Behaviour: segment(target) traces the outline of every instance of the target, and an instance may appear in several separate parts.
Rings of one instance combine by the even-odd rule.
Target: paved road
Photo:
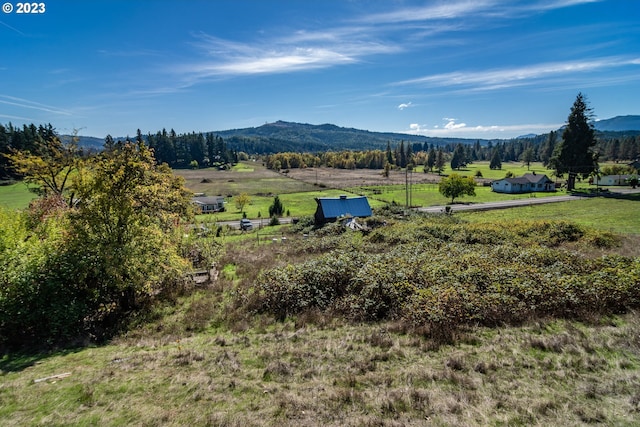
[[[448,205],[453,212],[463,211],[484,210],[500,209],[523,206],[577,200],[581,198],[579,196],[569,195],[564,196],[536,197],[532,197],[525,199],[509,200],[505,201],[493,202]],[[421,212],[436,213],[444,212],[447,206],[430,206],[432,207],[418,208],[416,209]]]
[[[589,198],[589,196],[577,195],[563,195],[561,196],[531,197],[524,199],[511,200],[496,202],[492,202],[469,204],[457,204],[449,205],[452,212],[461,211],[486,210],[507,208],[540,204],[560,202],[577,200]],[[432,207],[416,208],[419,212],[440,213],[445,211],[446,206],[430,206]],[[640,189],[617,189],[614,191],[610,191],[610,193],[626,194],[640,193]]]

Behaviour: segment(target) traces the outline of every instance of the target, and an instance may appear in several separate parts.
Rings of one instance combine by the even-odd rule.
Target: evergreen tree
[[[575,180],[578,175],[586,177],[598,168],[597,157],[593,150],[596,144],[595,131],[590,120],[592,116],[592,110],[588,105],[585,96],[580,92],[571,108],[571,112],[568,118],[567,125],[563,131],[562,140],[555,148],[551,163],[558,177],[568,173],[567,186],[567,190],[572,191],[575,187]]]
[[[284,212],[284,207],[278,196],[275,196],[273,203],[269,208],[269,213],[270,217],[278,216],[282,216]]]
[[[445,158],[442,149],[438,149],[436,157],[435,165],[434,165],[436,170],[440,175],[444,169],[445,163]]]
[[[454,169],[458,169],[462,167],[466,166],[466,162],[465,157],[464,148],[462,144],[457,144],[455,149],[454,150],[451,161],[451,168]]]
[[[435,149],[431,147],[428,153],[425,165],[425,171],[428,169],[430,172],[433,171],[434,166],[436,162],[436,159],[437,155]]]
[[[104,150],[108,152],[112,151],[115,147],[115,142],[113,138],[110,134],[107,134],[106,138],[105,136]]]
[[[399,153],[400,160],[399,165],[401,168],[405,168],[407,165],[407,156],[405,151],[404,142],[405,141],[401,141],[400,143],[399,150],[398,149]]]
[[[502,159],[501,161],[500,151],[498,147],[494,148],[490,163],[490,169],[494,170],[495,169],[501,169],[502,165]]]
[[[550,159],[552,158],[553,152],[556,144],[557,136],[557,131],[551,131],[547,138],[541,146],[539,152],[540,159],[545,167],[549,166]]]

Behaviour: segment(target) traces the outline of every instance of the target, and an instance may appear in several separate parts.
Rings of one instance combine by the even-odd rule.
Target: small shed
[[[315,214],[315,220],[316,224],[320,224],[342,218],[351,217],[368,217],[372,215],[372,211],[366,196],[348,198],[345,194],[337,198],[316,198],[317,206]]]
[[[220,212],[224,211],[224,196],[197,196],[192,199],[193,203],[197,205],[200,209],[201,213],[211,213]]]
[[[531,174],[526,174],[521,177],[511,178],[506,178],[492,182],[491,186],[494,192],[515,194],[516,193],[543,192],[550,192],[555,191],[555,187],[554,182],[545,175],[538,175],[533,173]]]

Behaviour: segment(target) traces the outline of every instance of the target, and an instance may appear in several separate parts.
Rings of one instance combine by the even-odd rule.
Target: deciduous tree
[[[68,143],[63,143],[57,136],[53,135],[49,138],[39,140],[34,150],[27,150],[13,151],[5,155],[9,160],[11,166],[16,172],[24,177],[25,182],[35,185],[35,191],[41,194],[48,194],[63,198],[67,193],[71,175],[77,170],[81,162],[76,138],[72,138]],[[67,201],[71,205],[73,196],[68,194]]]
[[[180,237],[176,226],[182,219],[191,219],[194,211],[190,199],[191,193],[185,189],[183,177],[175,176],[167,165],[157,165],[152,152],[144,143],[126,143],[120,148],[97,157],[78,175],[76,186],[79,203],[71,218],[73,234],[70,243],[81,257],[77,262],[82,265],[83,276],[78,278],[116,308],[128,310],[136,307],[141,299],[150,297],[178,278],[185,267],[185,262],[179,256],[178,245]]]
[[[523,152],[521,156],[521,161],[527,166],[527,170],[530,170],[530,163],[534,161],[534,157],[535,155],[533,147],[527,147]]]
[[[451,203],[453,203],[455,198],[466,195],[475,196],[475,190],[476,184],[473,178],[469,177],[463,177],[457,174],[451,174],[450,176],[442,179],[439,184],[439,192],[446,197],[451,197]]]
[[[236,197],[235,198],[234,202],[236,207],[240,212],[244,212],[244,210],[245,206],[251,203],[251,199],[249,195],[246,193],[242,193]]]

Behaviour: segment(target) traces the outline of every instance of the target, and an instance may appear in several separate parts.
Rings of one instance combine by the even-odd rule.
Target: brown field
[[[407,177],[404,171],[399,171],[395,170],[391,171],[389,177],[384,177],[382,170],[361,169],[353,170],[346,169],[324,168],[319,168],[291,169],[287,175],[291,178],[309,183],[316,183],[331,188],[346,188],[359,186],[382,185],[400,185],[405,184],[408,178],[412,184],[425,183],[438,183],[440,180],[440,176],[436,174],[427,174],[420,172],[412,173]]]

